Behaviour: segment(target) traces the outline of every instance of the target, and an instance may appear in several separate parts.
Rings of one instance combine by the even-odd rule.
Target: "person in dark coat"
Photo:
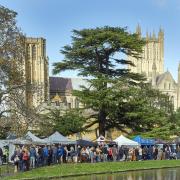
[[[3,151],[1,147],[0,149],[0,165],[4,164],[3,163]]]

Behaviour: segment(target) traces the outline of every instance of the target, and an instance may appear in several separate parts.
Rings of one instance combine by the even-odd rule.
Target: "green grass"
[[[10,165],[3,165],[1,166],[0,167],[0,176],[4,176],[6,174],[12,174],[14,171],[14,166]]]
[[[57,165],[35,169],[28,172],[20,173],[19,173],[14,176],[3,178],[4,180],[6,179],[10,180],[11,179],[22,179],[24,178],[45,179],[49,177],[60,177],[76,175],[82,175],[100,173],[110,173],[124,171],[136,170],[145,169],[159,168],[172,167],[180,167],[180,160],[164,160],[160,161],[145,161],[125,162],[114,162],[98,163],[92,164],[88,163],[76,164],[69,164]]]

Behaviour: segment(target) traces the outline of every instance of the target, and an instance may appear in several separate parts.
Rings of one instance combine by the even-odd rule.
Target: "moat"
[[[143,170],[135,171],[125,172],[110,174],[96,175],[82,176],[65,178],[61,178],[61,180],[179,180],[180,178],[180,168],[165,168],[163,169]]]

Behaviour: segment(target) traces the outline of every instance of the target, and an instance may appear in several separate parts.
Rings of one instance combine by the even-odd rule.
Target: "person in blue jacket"
[[[62,162],[62,158],[64,154],[64,147],[61,145],[58,146],[57,155],[58,159],[58,163],[61,163]]]
[[[48,156],[49,152],[48,153],[48,148],[49,147],[45,146],[43,148],[43,164],[44,166],[47,165],[48,160]]]

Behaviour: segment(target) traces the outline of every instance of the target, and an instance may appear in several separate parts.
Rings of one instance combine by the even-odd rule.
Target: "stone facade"
[[[79,102],[78,98],[77,97],[73,95],[72,91],[75,90],[79,90],[81,89],[81,85],[87,86],[88,84],[89,83],[85,80],[80,78],[72,78],[54,77],[49,77],[50,91],[50,99],[51,103],[54,103],[55,105],[63,107],[64,109],[79,108],[83,107],[83,104]]]
[[[149,79],[151,79],[152,75],[152,67],[154,62],[156,63],[157,73],[157,74],[161,74],[164,73],[164,33],[162,29],[159,30],[158,36],[157,38],[155,34],[154,31],[152,35],[147,32],[145,38],[143,37],[141,37],[141,29],[139,25],[138,25],[136,29],[136,32],[139,36],[139,38],[143,38],[146,42],[146,44],[143,48],[143,52],[141,55],[142,58],[137,59],[130,56],[129,55],[128,60],[132,61],[135,65],[135,67],[129,66],[128,67],[132,72],[144,74]]]
[[[146,37],[141,37],[141,29],[139,25],[138,25],[136,29],[136,33],[140,36],[138,37],[146,40],[146,44],[143,48],[143,53],[141,54],[141,58],[137,59],[134,58],[130,56],[128,56],[128,60],[132,61],[134,63],[135,67],[129,66],[128,67],[131,71],[131,72],[143,74],[147,77],[148,81],[152,83],[152,87],[158,89],[162,92],[169,95],[174,105],[175,110],[180,107],[180,90],[179,92],[180,84],[180,67],[179,65],[178,72],[178,83],[176,83],[171,74],[168,70],[164,73],[164,33],[162,29],[159,30],[158,36],[157,38],[155,34],[153,31],[153,35],[146,33]]]
[[[36,107],[38,106],[49,99],[49,84],[48,65],[48,59],[46,56],[46,40],[43,38],[26,38],[26,52],[25,69],[25,73],[26,81],[28,84],[26,91],[26,102],[29,107]]]

